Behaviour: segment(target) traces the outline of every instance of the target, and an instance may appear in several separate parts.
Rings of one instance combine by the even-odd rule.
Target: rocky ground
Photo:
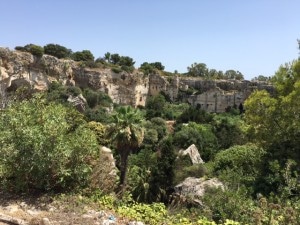
[[[112,211],[101,209],[97,204],[92,202],[80,201],[80,196],[72,197],[70,196],[58,199],[52,196],[16,196],[10,195],[0,192],[0,225],[16,224],[39,225],[109,225],[113,224],[118,225],[143,225],[142,222],[131,221],[127,218],[119,217]]]

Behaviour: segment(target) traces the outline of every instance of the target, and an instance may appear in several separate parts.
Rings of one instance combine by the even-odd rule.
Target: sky
[[[103,57],[106,52],[115,53],[133,58],[136,62],[134,67],[138,67],[144,62],[160,62],[165,66],[165,70],[172,72],[176,70],[181,73],[187,72],[187,67],[194,63],[205,63],[209,69],[213,69],[225,71],[231,69],[240,71],[248,81],[258,75],[271,76],[278,70],[279,66],[298,58],[299,54],[297,39],[300,39],[300,0],[294,0],[183,0],[68,0],[10,0],[1,2],[0,27],[0,46],[12,49],[16,46],[22,46],[31,43],[43,46],[50,43],[59,44],[75,51],[90,50],[96,58]]]

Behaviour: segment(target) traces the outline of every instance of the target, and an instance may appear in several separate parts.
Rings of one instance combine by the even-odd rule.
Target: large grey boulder
[[[188,155],[190,157],[192,164],[200,164],[205,162],[203,161],[197,148],[193,143],[191,146],[190,146],[185,150],[180,150],[179,152],[179,156],[184,156]]]
[[[85,107],[87,103],[87,100],[82,96],[84,95],[80,94],[76,96],[75,97],[71,95],[68,97],[67,101],[71,103],[74,106],[81,112],[84,112],[85,111]]]
[[[195,202],[201,202],[200,200],[205,194],[205,193],[208,189],[215,188],[219,188],[223,190],[225,189],[225,187],[223,183],[216,178],[207,179],[203,178],[187,177],[183,182],[179,184],[174,187],[175,193],[181,196],[187,197]]]
[[[91,187],[93,188],[97,188],[101,189],[104,193],[111,193],[117,184],[119,178],[118,177],[117,172],[118,170],[116,166],[114,157],[112,151],[108,148],[104,146],[100,148],[100,158],[95,163],[91,178]]]
[[[113,169],[113,172],[115,168],[116,170],[116,166],[114,157],[111,149],[107,147],[103,146],[101,148],[101,152],[104,156],[105,154],[105,158],[110,165]],[[116,173],[115,171],[114,175]]]

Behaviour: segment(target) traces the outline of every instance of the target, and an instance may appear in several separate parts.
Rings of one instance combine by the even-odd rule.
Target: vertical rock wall
[[[60,82],[65,85],[75,85],[84,88],[90,88],[94,90],[104,92],[110,96],[114,103],[130,105],[136,107],[140,105],[144,107],[148,96],[152,96],[164,92],[173,101],[178,100],[180,94],[181,100],[196,106],[197,105],[210,112],[224,112],[227,107],[237,106],[241,103],[255,90],[267,89],[270,93],[274,91],[274,88],[266,83],[245,81],[229,80],[204,80],[200,78],[194,78],[179,76],[163,76],[156,74],[145,75],[137,70],[130,73],[123,71],[117,74],[108,68],[104,69],[94,68],[84,68],[78,63],[71,60],[59,59],[55,57],[47,55],[40,57],[36,57],[27,52],[13,51],[6,48],[0,48],[0,89],[1,96],[10,87],[14,86],[16,88],[21,85],[27,85],[36,90],[41,91],[46,90],[52,81]]]

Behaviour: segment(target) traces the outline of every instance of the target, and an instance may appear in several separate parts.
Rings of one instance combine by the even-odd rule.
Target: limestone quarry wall
[[[228,106],[237,106],[241,103],[255,90],[267,89],[270,93],[274,91],[273,87],[266,83],[245,81],[229,80],[205,80],[198,78],[175,76],[170,77],[157,74],[144,75],[141,71],[136,70],[132,73],[123,72],[117,73],[108,68],[104,69],[95,68],[84,68],[78,63],[71,60],[61,59],[47,55],[38,58],[29,53],[17,51],[12,51],[7,48],[0,48],[0,94],[8,88],[14,86],[27,85],[38,91],[46,90],[52,81],[60,82],[65,85],[75,85],[84,88],[88,87],[94,90],[104,92],[110,96],[114,103],[131,105],[135,107],[139,105],[144,106],[148,97],[164,92],[172,101],[176,101],[180,97],[182,101],[186,101],[193,105],[199,105],[204,109],[210,112],[224,112]],[[184,94],[190,89],[197,91],[192,94]]]
[[[80,67],[80,64],[71,60],[59,59],[55,57],[47,55],[37,58],[29,53],[17,51],[12,51],[6,48],[0,48],[0,77],[1,89],[5,90],[12,85],[17,87],[25,84],[38,91],[46,90],[51,82],[54,81],[60,82],[65,85],[75,85],[84,88],[88,87],[94,90],[107,93],[112,99],[114,103],[125,104],[136,106],[141,105],[145,105],[149,90],[149,78],[142,73],[135,71],[132,73],[128,73],[124,72],[116,73],[109,69],[93,69]]]
[[[245,101],[254,90],[266,90],[271,93],[274,93],[274,87],[266,82],[252,82],[245,80],[241,81],[237,80],[207,80],[199,78],[189,77],[185,77],[181,76],[181,77],[166,78],[160,81],[164,81],[166,83],[163,85],[158,83],[159,79],[155,79],[154,85],[150,81],[150,86],[155,91],[157,86],[159,91],[163,91],[170,96],[171,100],[175,100],[179,97],[179,93],[181,90],[181,95],[180,97],[182,101],[185,101],[195,106],[199,106],[203,109],[209,112],[225,112],[228,107],[237,107]],[[185,94],[188,90],[192,90],[193,94]]]

